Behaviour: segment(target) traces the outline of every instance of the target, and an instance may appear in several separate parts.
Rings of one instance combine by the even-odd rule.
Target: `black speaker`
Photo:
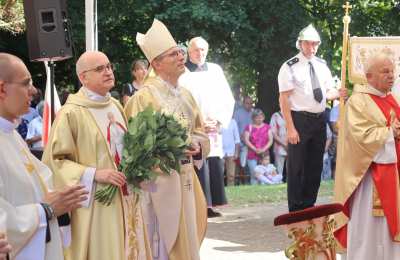
[[[27,37],[30,59],[33,61],[54,61],[63,60],[72,57],[72,50],[70,33],[68,24],[66,0],[24,0],[24,9],[27,32]]]

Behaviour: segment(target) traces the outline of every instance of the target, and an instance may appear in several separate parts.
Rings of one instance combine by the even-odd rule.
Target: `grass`
[[[277,185],[245,185],[225,187],[227,188],[225,190],[227,195],[228,201],[230,205],[239,207],[242,206],[258,204],[265,203],[282,202],[287,200],[287,195],[286,184],[281,184]],[[322,197],[333,196],[333,183],[335,183],[332,180],[328,181],[322,181],[321,184],[318,196]]]

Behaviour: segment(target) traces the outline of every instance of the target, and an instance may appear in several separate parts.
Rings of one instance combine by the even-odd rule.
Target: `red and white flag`
[[[45,147],[48,141],[48,139],[51,127],[52,122],[51,117],[51,99],[50,78],[50,69],[47,61],[45,61],[46,75],[47,75],[46,86],[44,103],[43,118],[43,135],[42,137],[43,147]],[[60,109],[61,105],[58,94],[57,93],[55,85],[53,85],[54,91],[54,114],[55,116]]]

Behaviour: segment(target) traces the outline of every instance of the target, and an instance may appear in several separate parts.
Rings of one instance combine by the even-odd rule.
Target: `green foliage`
[[[167,174],[171,174],[172,170],[180,171],[180,159],[184,157],[184,150],[188,148],[186,141],[188,137],[186,130],[172,115],[155,112],[150,106],[136,116],[129,119],[128,126],[128,132],[124,137],[124,148],[123,155],[120,167],[121,171],[127,176],[127,182],[136,186],[141,182],[147,180],[152,180],[156,177],[153,171],[154,167],[159,167]]]
[[[184,151],[189,148],[186,142],[188,138],[187,131],[182,125],[174,116],[154,111],[152,107],[148,107],[143,111],[129,119],[127,132],[124,136],[123,142],[124,146],[121,162],[119,166],[119,170],[124,173],[127,178],[127,183],[132,185],[138,192],[139,184],[144,181],[151,181],[155,179],[157,175],[154,171],[155,168],[160,168],[166,174],[170,175],[174,169],[174,171],[180,172],[180,160],[185,157]],[[95,198],[101,202],[107,205],[111,203],[117,189],[111,185],[110,186],[97,192]]]
[[[16,34],[22,32],[25,28],[25,24],[23,10],[23,1],[21,0],[0,0],[0,30],[3,30],[8,31],[14,34]]]
[[[230,205],[237,207],[241,207],[249,205],[253,205],[272,202],[277,203],[287,200],[287,184],[279,184],[277,185],[250,185],[232,186],[226,187],[226,191],[228,200]],[[321,184],[318,195],[318,197],[333,197],[333,187],[334,181],[330,180],[328,181],[322,181]]]
[[[176,0],[172,1],[152,0],[98,0],[99,49],[105,52],[116,66],[117,88],[131,80],[130,64],[134,58],[144,58],[135,41],[136,32],[146,32],[155,17],[162,20],[167,26],[176,40],[181,43],[186,43],[190,38],[200,35],[210,43],[209,60],[222,65],[231,83],[241,82],[245,93],[257,96],[257,106],[263,108],[268,119],[270,114],[278,109],[278,97],[277,74],[282,63],[297,53],[295,42],[299,31],[309,23],[313,23],[321,34],[322,44],[319,49],[319,55],[326,59],[334,74],[340,76],[342,36],[343,27],[342,20],[344,13],[342,6],[345,1],[333,0],[255,0],[249,1],[229,0],[210,1],[204,0]],[[350,11],[352,21],[350,25],[350,34],[358,36],[374,36],[399,35],[399,2],[392,0],[351,0],[353,7]],[[84,14],[84,0],[68,0],[68,9],[72,25],[73,39],[77,57],[85,50]],[[24,35],[14,35],[0,30],[0,50],[10,52],[22,57],[28,57]],[[74,59],[57,63],[56,72],[56,82],[59,87],[78,85],[74,70]],[[43,66],[28,63],[29,68],[34,76],[35,81],[39,80],[39,87],[43,81],[44,70]],[[6,0],[1,0],[0,4]]]

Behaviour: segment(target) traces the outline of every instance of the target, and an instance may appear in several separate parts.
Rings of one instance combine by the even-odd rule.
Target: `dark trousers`
[[[300,210],[314,206],[317,197],[321,179],[321,175],[323,164],[323,157],[326,140],[326,123],[325,119],[322,115],[318,116],[314,115],[307,115],[297,112],[292,112],[293,123],[300,137],[300,142],[294,145],[289,143],[288,147],[287,172],[287,183],[288,205],[290,212]]]
[[[200,170],[196,171],[207,202],[208,207],[225,205],[227,202],[224,186],[224,162],[222,158],[216,157],[208,157],[204,162]]]
[[[207,159],[205,159],[202,166],[198,171],[196,167],[195,168],[196,172],[202,188],[204,194],[206,199],[207,205],[209,208],[212,207],[212,203],[210,185],[210,180],[209,169],[207,161]]]
[[[226,205],[227,201],[225,192],[224,177],[224,160],[218,157],[208,157],[207,160],[209,168],[210,180],[210,186],[212,202],[212,206],[219,206]]]

